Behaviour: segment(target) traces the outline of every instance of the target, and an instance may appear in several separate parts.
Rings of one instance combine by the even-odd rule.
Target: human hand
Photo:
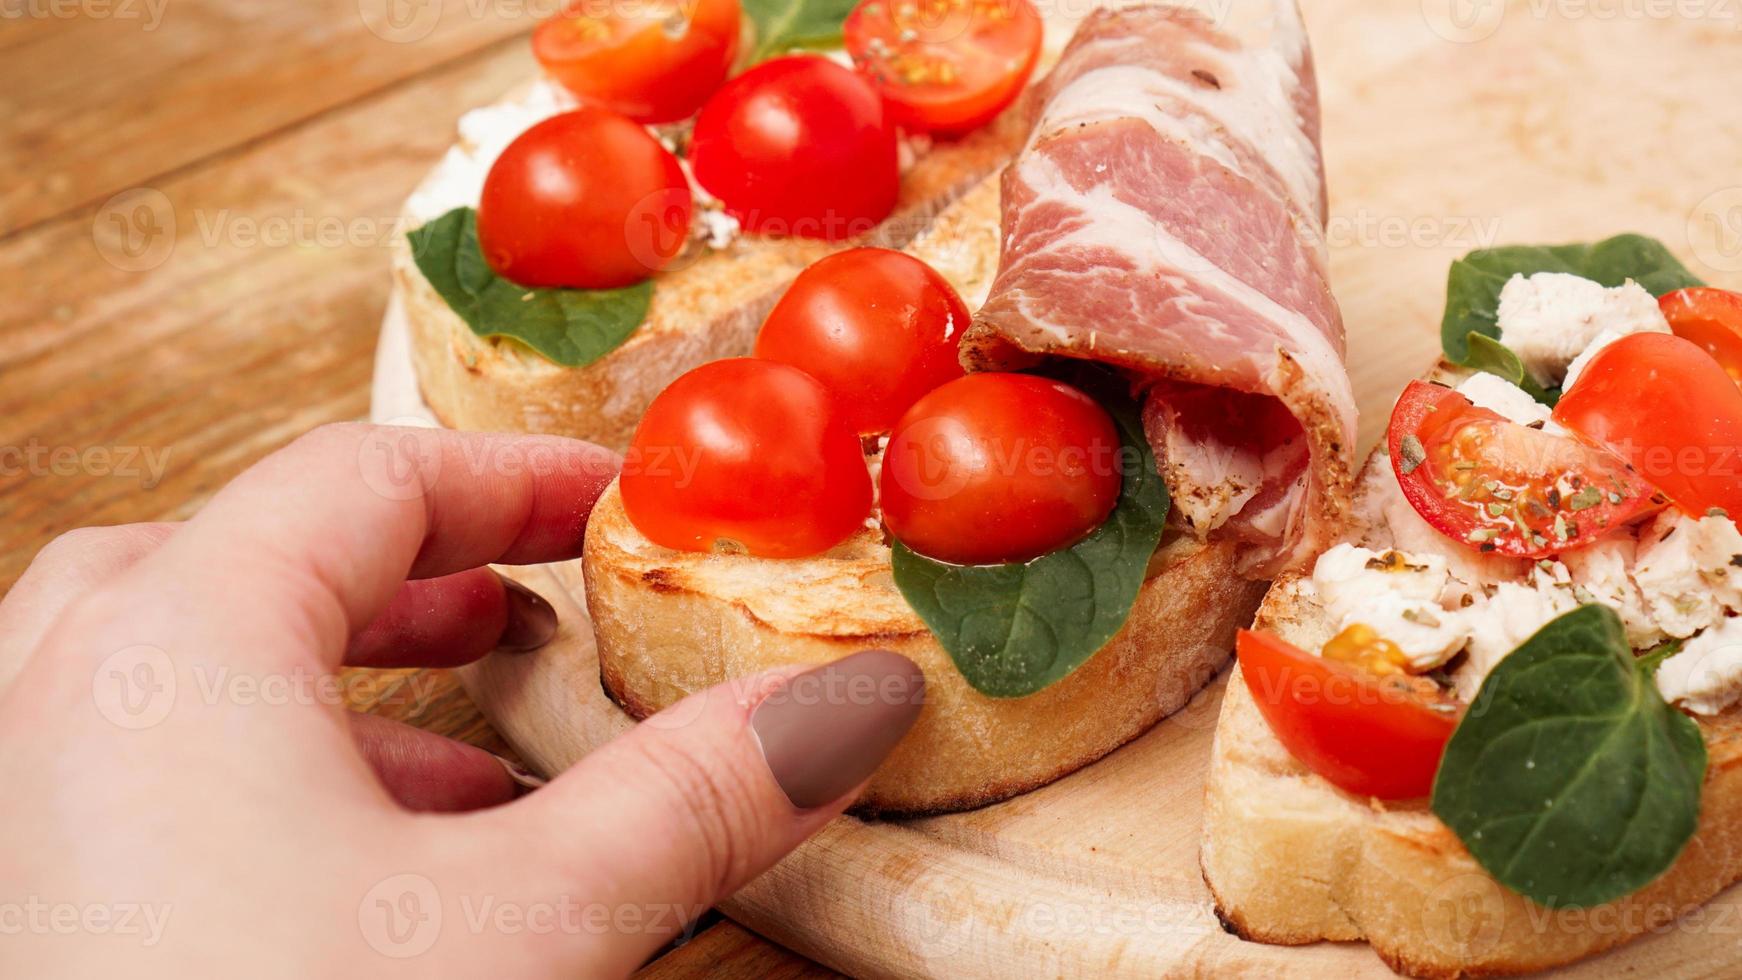
[[[11,975],[260,975],[625,975],[708,907],[759,873],[845,808],[920,711],[924,681],[913,663],[888,652],[861,653],[823,669],[792,668],[701,693],[594,753],[523,800],[494,756],[422,731],[348,713],[333,699],[239,697],[241,690],[305,690],[342,666],[447,666],[477,658],[497,646],[536,647],[558,627],[548,604],[482,566],[564,560],[579,554],[589,510],[618,467],[614,454],[573,440],[334,425],[316,431],[245,472],[185,525],[140,525],[73,532],[46,549],[0,605],[0,808],[0,973]],[[832,700],[786,696],[808,683],[873,680],[880,696]]]

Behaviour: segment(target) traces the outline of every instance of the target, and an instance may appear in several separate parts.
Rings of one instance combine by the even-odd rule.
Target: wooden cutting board
[[[1742,3],[1681,3],[1679,16],[1642,1],[1307,0],[1320,78],[1332,216],[1333,280],[1345,317],[1365,445],[1382,430],[1394,392],[1434,358],[1447,264],[1465,251],[1498,243],[1592,240],[1627,229],[1657,236],[1713,284],[1742,287]],[[897,824],[841,819],[724,905],[728,915],[779,942],[847,973],[891,976],[1132,975],[1385,975],[1389,972],[1363,944],[1279,948],[1243,942],[1219,928],[1197,865],[1202,786],[1223,683],[1219,681],[1181,712],[1094,766],[1039,791],[978,811]],[[565,626],[558,641],[536,654],[494,656],[463,672],[464,682],[481,708],[525,757],[546,771],[560,770],[631,723],[601,692],[577,565],[524,569],[527,583],[557,603]],[[1730,970],[1742,924],[1742,889],[1731,889],[1704,915],[1581,966],[1576,975],[1719,976]],[[377,378],[377,419],[401,418],[417,411],[403,344],[390,315]],[[1471,936],[1484,927],[1479,917],[1465,917]]]

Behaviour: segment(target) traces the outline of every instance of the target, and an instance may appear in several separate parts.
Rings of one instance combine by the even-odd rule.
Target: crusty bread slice
[[[1390,803],[1345,794],[1295,760],[1270,731],[1236,665],[1230,677],[1214,739],[1204,814],[1201,866],[1223,923],[1246,939],[1280,944],[1364,940],[1395,970],[1416,977],[1449,977],[1511,974],[1564,965],[1662,927],[1742,877],[1742,711],[1700,720],[1710,753],[1699,830],[1674,867],[1642,891],[1607,906],[1551,912],[1502,887],[1481,869],[1453,833],[1429,812],[1425,801]],[[1321,608],[1294,575],[1278,581],[1266,596],[1253,628],[1273,632],[1304,649],[1318,649],[1334,630]],[[1390,466],[1380,451],[1366,465]]]
[[[807,266],[828,254],[861,244],[902,248],[929,225],[939,212],[1003,165],[1015,152],[1025,135],[1026,103],[1022,99],[993,123],[958,140],[937,142],[903,174],[900,200],[893,215],[863,238],[837,243],[743,235],[723,250],[708,252],[690,264],[660,274],[647,319],[623,345],[591,364],[573,368],[554,364],[513,340],[480,337],[448,307],[416,266],[406,236],[397,236],[392,262],[394,284],[409,322],[414,363],[425,400],[442,424],[455,429],[550,433],[582,438],[622,450],[651,399],[678,376],[705,362],[750,353],[759,324],[784,289]]]
[[[879,533],[867,528],[824,555],[798,561],[672,551],[651,543],[629,522],[613,484],[590,517],[583,567],[605,691],[635,717],[643,718],[698,690],[775,667],[831,661],[868,646],[894,650],[917,662],[927,678],[926,704],[917,722],[874,777],[855,810],[875,814],[919,814],[974,808],[1043,785],[1102,757],[1185,704],[1225,663],[1235,630],[1249,620],[1263,587],[1234,575],[1233,549],[1177,539],[1162,547],[1126,625],[1103,649],[1066,678],[1038,693],[1021,699],[992,699],[972,689],[893,584],[889,552]]]

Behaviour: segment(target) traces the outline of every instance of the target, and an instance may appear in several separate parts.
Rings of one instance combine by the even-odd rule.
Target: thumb
[[[877,767],[916,721],[924,702],[924,675],[911,660],[888,651],[869,650],[811,669],[790,668],[724,684],[681,701],[583,759],[544,789],[499,812],[520,842],[537,841],[536,867],[515,869],[516,885],[562,896],[581,894],[640,926],[612,930],[586,957],[608,974],[628,973],[701,913],[768,868],[849,805]]]

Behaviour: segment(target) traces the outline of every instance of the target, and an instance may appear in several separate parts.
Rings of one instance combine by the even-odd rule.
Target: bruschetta
[[[1278,578],[1240,647],[1215,735],[1201,863],[1222,920],[1243,937],[1270,943],[1364,940],[1397,971],[1424,978],[1508,974],[1561,966],[1666,926],[1742,876],[1742,537],[1731,514],[1742,514],[1742,389],[1742,296],[1702,286],[1659,244],[1630,234],[1591,245],[1490,248],[1453,264],[1443,327],[1446,360],[1399,396],[1386,439],[1363,469],[1349,518],[1310,568]]]
[[[998,180],[971,191],[904,254],[843,253],[808,269],[774,307],[750,358],[716,362],[685,375],[654,400],[590,526],[583,563],[607,692],[640,717],[699,689],[779,665],[833,658],[868,645],[891,647],[920,663],[928,678],[928,704],[858,804],[863,813],[926,813],[984,805],[1065,775],[1139,734],[1213,678],[1271,574],[1297,566],[1342,519],[1351,481],[1354,404],[1343,362],[1343,326],[1326,282],[1316,96],[1306,39],[1293,4],[1278,3],[1242,33],[1180,7],[1142,6],[1091,13],[1035,93],[1029,139]]]

